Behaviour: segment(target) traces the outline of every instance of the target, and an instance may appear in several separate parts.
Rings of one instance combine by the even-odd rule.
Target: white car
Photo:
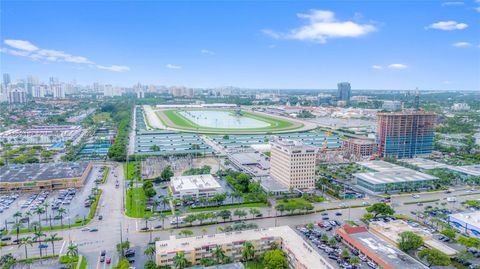
[[[419,195],[414,194],[413,193],[412,198],[416,199],[419,199],[421,197]]]

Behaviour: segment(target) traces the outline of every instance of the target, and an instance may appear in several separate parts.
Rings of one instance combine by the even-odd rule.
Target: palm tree
[[[21,238],[18,246],[20,248],[22,246],[24,246],[25,254],[25,259],[28,259],[27,247],[28,245],[32,246],[32,240],[30,236],[26,236],[26,237]]]
[[[143,219],[145,222],[145,228],[148,229],[148,222],[150,219],[150,217],[148,216],[144,216]]]
[[[35,232],[34,233],[33,241],[37,241],[39,244],[40,253],[40,257],[42,257],[42,248],[40,248],[40,246],[42,242],[42,238],[46,236],[46,234],[44,233],[40,230]]]
[[[174,215],[176,218],[176,228],[178,228],[179,222],[178,221],[179,217],[183,214],[179,211],[176,211]]]
[[[260,211],[258,209],[254,208],[250,208],[249,212],[252,216],[252,220],[256,215],[260,214]]]
[[[62,229],[63,227],[63,215],[66,214],[66,210],[65,209],[60,207],[57,211],[57,216],[61,217],[60,218],[61,224]]]
[[[16,222],[18,222],[18,218],[21,218],[22,217],[22,213],[19,211],[18,211],[14,213],[13,216],[15,218]]]
[[[146,248],[144,252],[145,255],[149,257],[150,261],[151,259],[152,261],[155,254],[156,253],[155,248],[154,246],[150,246]]]
[[[212,255],[214,256],[217,263],[218,264],[222,261],[225,256],[224,250],[218,244],[212,251]]]
[[[49,203],[45,201],[42,205],[42,206],[44,210],[45,215],[45,219],[48,219],[48,209]],[[51,219],[50,221],[50,228],[51,226]]]
[[[152,206],[152,213],[156,212],[157,208],[160,204],[160,201],[157,199],[153,199]]]
[[[66,255],[70,258],[70,262],[73,262],[74,257],[78,256],[78,246],[70,242],[69,247],[68,245]]]
[[[352,256],[349,260],[350,263],[354,266],[361,264],[363,262],[356,256]]]
[[[40,223],[37,221],[33,221],[31,224],[31,228],[35,229],[33,230],[36,231],[41,227]]]
[[[29,231],[30,229],[30,218],[32,215],[33,214],[29,211],[26,211],[25,214],[26,219],[27,217],[27,223]]]
[[[56,233],[52,234],[50,234],[49,237],[45,238],[45,242],[50,242],[52,246],[52,254],[55,255],[55,246],[54,242],[61,239],[59,238],[61,237],[57,237],[58,234]]]
[[[244,244],[242,251],[242,257],[244,260],[245,261],[251,260],[253,259],[255,255],[255,251],[254,247],[251,242],[247,241]]]
[[[22,227],[23,229],[23,224],[17,221],[18,222],[16,222],[12,225],[12,229],[15,229],[16,233],[16,238],[18,243],[19,237],[19,232]]]
[[[161,212],[161,213],[158,214],[159,219],[162,221],[162,229],[166,228],[165,227],[164,223],[167,216],[166,215],[166,214]]]
[[[173,260],[175,267],[175,268],[182,269],[187,267],[188,265],[188,260],[186,259],[185,254],[184,252],[177,252],[173,259]]]
[[[38,221],[40,224],[41,227],[41,214],[43,214],[45,210],[41,207],[37,207],[34,211],[34,213],[38,215]]]
[[[164,196],[161,197],[161,203],[163,204],[163,208],[165,211],[166,207],[166,204],[170,203],[169,202],[169,201],[168,197]]]

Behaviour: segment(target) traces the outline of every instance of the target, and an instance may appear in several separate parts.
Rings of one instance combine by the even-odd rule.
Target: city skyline
[[[474,1],[405,3],[351,2],[347,5],[333,2],[269,3],[224,3],[212,2],[202,3],[144,2],[140,5],[129,2],[94,2],[82,3],[14,2],[6,1],[2,7],[2,32],[1,57],[2,73],[10,73],[12,78],[25,77],[31,74],[42,78],[57,77],[64,81],[76,80],[81,84],[100,83],[118,85],[132,85],[136,83],[162,85],[182,85],[198,88],[232,86],[244,88],[291,89],[335,89],[336,83],[347,80],[354,89],[414,89],[418,87],[422,90],[476,90],[480,89],[479,68],[479,27],[475,22],[479,15],[480,3]],[[397,10],[385,13],[386,8]]]

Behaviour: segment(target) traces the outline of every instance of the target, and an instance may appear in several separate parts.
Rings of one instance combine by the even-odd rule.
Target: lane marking
[[[63,251],[64,247],[66,243],[66,240],[64,240],[61,248],[59,253],[61,254]]]

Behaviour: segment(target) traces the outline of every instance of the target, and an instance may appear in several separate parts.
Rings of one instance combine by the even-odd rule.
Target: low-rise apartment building
[[[179,252],[184,252],[187,260],[193,265],[199,264],[202,258],[212,258],[212,250],[217,246],[221,247],[227,256],[231,257],[233,261],[240,261],[242,257],[242,250],[244,243],[248,241],[254,246],[255,256],[260,255],[270,250],[273,243],[276,243],[285,253],[288,260],[289,268],[302,269],[331,269],[335,268],[328,260],[323,257],[298,234],[291,228],[287,226],[282,226],[263,229],[250,230],[185,238],[177,238],[171,235],[170,240],[156,241],[156,264],[160,266],[173,266],[173,262],[175,255]]]

